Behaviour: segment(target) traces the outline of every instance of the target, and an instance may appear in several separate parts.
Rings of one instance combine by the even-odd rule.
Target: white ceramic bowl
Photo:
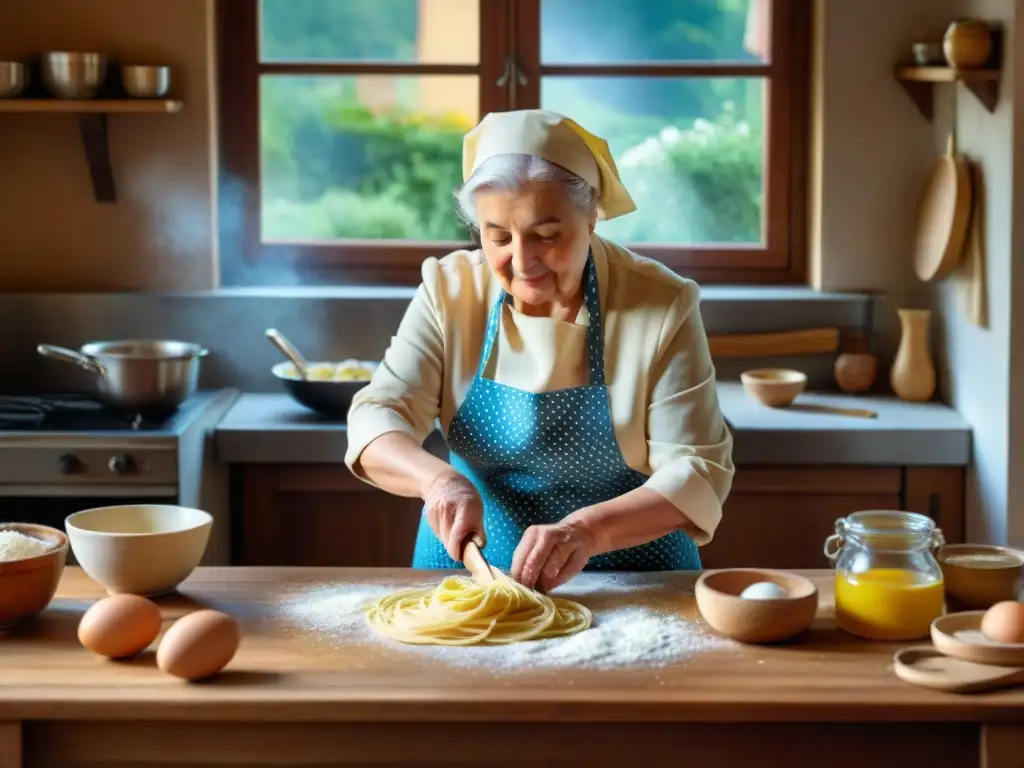
[[[124,505],[83,510],[66,517],[65,526],[74,556],[86,574],[106,588],[109,594],[130,593],[146,596],[156,596],[172,592],[198,565],[206,549],[213,519],[206,511],[171,505]]]

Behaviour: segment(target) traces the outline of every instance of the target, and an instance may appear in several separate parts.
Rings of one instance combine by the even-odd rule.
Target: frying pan
[[[268,329],[265,336],[291,361],[279,363],[273,366],[272,373],[282,384],[286,392],[296,401],[307,408],[324,416],[345,419],[355,394],[370,382],[366,380],[320,380],[309,378],[311,370],[315,373],[318,367],[336,365],[328,362],[308,362],[293,344],[275,329]],[[374,371],[378,364],[360,361],[359,365]]]
[[[940,280],[948,276],[958,265],[963,254],[972,208],[972,183],[970,169],[966,160],[956,152],[955,139],[951,133],[948,141],[947,152],[940,158],[927,182],[920,201],[913,255],[915,272],[922,281]]]

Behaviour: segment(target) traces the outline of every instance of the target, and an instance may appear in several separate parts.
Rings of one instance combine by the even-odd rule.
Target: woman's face
[[[476,193],[475,200],[481,235],[482,249],[492,270],[497,274],[505,290],[519,303],[540,310],[546,305],[571,303],[579,290],[596,219],[581,212],[554,185],[534,182],[513,192],[501,192],[484,189]]]

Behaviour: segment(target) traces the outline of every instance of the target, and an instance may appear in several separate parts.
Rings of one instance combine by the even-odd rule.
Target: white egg
[[[747,587],[741,592],[740,597],[745,599],[758,600],[764,600],[783,599],[788,597],[788,592],[784,588],[773,582],[766,581],[752,584]]]

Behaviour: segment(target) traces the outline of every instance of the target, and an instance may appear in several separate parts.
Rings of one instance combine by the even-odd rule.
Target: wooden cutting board
[[[838,352],[840,347],[840,332],[838,327],[823,327],[821,328],[781,332],[746,334],[722,334],[709,336],[709,344],[712,357],[746,357],[827,354]]]
[[[926,184],[919,203],[916,233],[913,248],[913,261],[916,274],[923,282],[945,279],[958,265],[962,258],[972,211],[972,182],[970,169],[966,159],[957,154],[954,137],[951,133],[947,147],[947,152],[939,159]]]

